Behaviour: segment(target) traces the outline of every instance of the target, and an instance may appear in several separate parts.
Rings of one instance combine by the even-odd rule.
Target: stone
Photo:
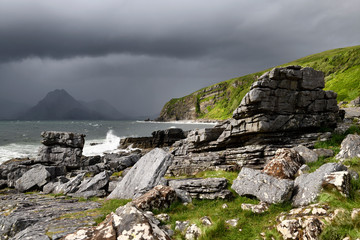
[[[278,149],[275,154],[274,158],[267,164],[266,165],[263,170],[264,173],[277,178],[284,179],[292,179],[295,175],[298,170],[303,163],[303,159],[302,158],[298,153],[298,152],[292,149]]]
[[[257,198],[261,201],[272,204],[273,203],[280,203],[289,200],[291,196],[293,189],[294,185],[294,181],[287,179],[279,179],[268,175],[258,170],[254,170],[249,168],[242,168],[237,178],[233,181],[233,185],[230,187],[233,189],[241,196],[253,196]]]
[[[348,103],[352,106],[360,106],[360,97],[358,97],[353,100],[349,102],[351,103]]]
[[[109,166],[112,172],[118,172],[123,170],[129,167],[131,167],[141,158],[141,154],[135,153],[128,156],[122,156],[118,154],[114,153],[110,153],[112,154],[105,154],[104,157],[104,163]]]
[[[238,224],[238,220],[240,219],[228,219],[230,220],[226,220],[225,223],[233,227],[236,227]]]
[[[207,226],[211,226],[213,224],[211,220],[208,216],[205,216],[200,219],[200,220],[202,224],[202,225]]]
[[[302,145],[300,145],[291,149],[297,151],[304,160],[306,164],[307,163],[316,162],[318,159],[318,154],[312,150]]]
[[[22,192],[30,190],[35,188],[40,189],[52,179],[56,177],[56,171],[55,167],[51,166],[51,167],[40,165],[38,165],[26,172],[17,180],[15,184],[15,188]]]
[[[268,204],[264,202],[260,202],[259,204],[244,204],[246,203],[241,204],[241,208],[244,210],[248,210],[254,212],[252,213],[260,214],[268,210],[269,205]]]
[[[54,165],[65,166],[69,169],[75,168],[79,168],[81,166],[81,162],[82,150],[85,142],[84,137],[86,136],[82,134],[67,132],[63,132],[47,131],[41,133],[43,146],[39,150],[38,156],[36,160],[37,162],[50,164]]]
[[[323,158],[333,157],[334,155],[334,151],[330,149],[318,148],[320,149],[316,149],[312,150],[319,156],[317,157],[325,157]]]
[[[188,221],[176,221],[175,224],[175,230],[177,231],[184,232],[187,227],[189,226],[190,222]]]
[[[356,157],[360,157],[360,136],[358,135],[352,134],[348,134],[344,140],[342,141],[340,151],[336,156],[336,159],[347,159]]]
[[[151,211],[151,210],[155,209],[159,210],[160,209],[168,208],[176,199],[177,198],[175,190],[171,187],[167,186],[158,185],[143,195],[133,200],[132,202],[134,206],[141,210]]]
[[[348,171],[352,179],[357,180],[359,179],[359,175],[356,171],[352,169],[348,169]]]
[[[54,189],[51,191],[55,194],[63,193],[64,194],[73,193],[77,191],[79,186],[84,178],[85,174],[86,173],[81,173],[76,176],[72,178],[67,182],[63,184],[61,184],[55,185]]]
[[[316,200],[322,188],[322,184],[325,176],[333,172],[341,171],[345,171],[348,169],[344,165],[336,163],[326,163],[319,168],[314,172],[309,174],[305,174],[301,175],[295,179],[294,187],[294,191],[292,201],[292,206],[302,206],[307,205]]]
[[[69,196],[79,198],[83,198],[88,199],[92,197],[104,197],[108,194],[107,193],[105,190],[101,189],[102,190],[89,190],[80,192],[70,193],[66,194]]]
[[[227,179],[223,178],[208,178],[204,179],[196,178],[192,178],[188,179],[169,180],[169,185],[175,189],[179,189],[188,192],[191,198],[206,199],[228,199],[232,196],[231,192],[227,188]]]
[[[156,218],[163,222],[166,222],[170,220],[170,216],[168,214],[162,213],[163,214],[159,214],[155,216]]]
[[[197,224],[193,224],[189,226],[186,231],[185,235],[185,239],[188,240],[194,240],[198,239],[198,238],[201,234],[201,230],[200,228],[195,225]]]
[[[109,181],[110,173],[111,172],[105,171],[102,172],[96,175],[90,179],[88,180],[84,180],[79,186],[79,190],[78,188],[77,192],[94,191],[99,190],[104,188],[106,187]]]
[[[360,209],[358,208],[356,208],[352,210],[351,213],[351,219],[355,220],[357,218],[360,216]]]
[[[179,189],[175,189],[175,190],[177,197],[181,202],[186,203],[190,203],[192,202],[192,198],[190,194],[187,191]]]
[[[310,167],[308,165],[304,164],[299,168],[299,169],[297,173],[296,172],[296,176],[299,176],[303,174],[309,173],[310,169]]]
[[[348,171],[339,171],[337,172],[333,172],[324,176],[324,179],[322,185],[325,188],[334,188],[338,190],[341,194],[347,197],[349,197],[350,191],[350,185],[351,177]]]
[[[41,133],[41,137],[42,135],[43,139],[41,142],[43,145],[48,146],[58,145],[66,147],[77,148],[83,148],[85,141],[85,136],[86,135],[82,134],[67,132],[46,131],[45,131]]]
[[[168,168],[172,161],[172,156],[161,149],[156,148],[151,151],[142,157],[131,169],[107,198],[110,199],[116,198],[123,199],[131,199],[140,196],[151,189],[157,185],[161,179],[165,174]]]

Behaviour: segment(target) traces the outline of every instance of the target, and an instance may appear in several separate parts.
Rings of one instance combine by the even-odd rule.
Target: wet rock
[[[356,157],[360,157],[360,136],[358,135],[350,134],[342,141],[341,146],[340,152],[336,155],[336,159],[347,159]]]
[[[298,152],[303,159],[304,159],[305,163],[316,162],[318,159],[318,154],[317,154],[312,150],[304,146],[300,145],[299,146],[292,148],[294,150]]]
[[[179,189],[188,192],[191,198],[206,199],[229,199],[232,195],[230,191],[226,189],[227,183],[227,179],[223,178],[208,178],[204,179],[194,178],[188,179],[169,180],[169,185],[175,189]]]
[[[325,176],[333,172],[341,171],[345,171],[348,169],[344,165],[336,163],[328,163],[323,165],[313,173],[301,175],[295,179],[294,190],[292,201],[293,206],[302,206],[307,205],[316,200],[322,188],[322,184]]]
[[[302,158],[297,151],[290,149],[280,149],[278,150],[277,150],[273,159],[264,167],[263,172],[271,176],[282,179],[292,179],[295,175],[298,170],[303,163],[303,159]]]
[[[171,187],[167,186],[158,185],[143,195],[133,200],[132,202],[138,209],[145,210],[150,211],[148,210],[168,208],[176,199],[177,198],[175,190]]]
[[[201,234],[201,230],[200,228],[195,225],[197,224],[193,224],[189,226],[186,231],[185,238],[187,240],[194,240],[198,239],[198,238]]]
[[[334,188],[338,190],[341,194],[347,197],[349,196],[350,192],[350,183],[351,177],[348,171],[340,171],[338,172],[333,172],[324,176],[324,179],[322,185],[325,188]]]
[[[294,181],[286,179],[279,179],[268,175],[260,171],[247,168],[242,168],[242,169],[237,178],[235,179],[231,188],[235,190],[240,196],[253,196],[257,198],[261,201],[268,203],[278,203],[286,201],[290,199],[294,185]]]
[[[136,163],[121,181],[111,194],[108,197],[108,199],[116,198],[125,199],[135,198],[140,196],[154,187],[159,183],[161,179],[164,175],[172,161],[172,156],[161,149],[156,148],[145,155]]]

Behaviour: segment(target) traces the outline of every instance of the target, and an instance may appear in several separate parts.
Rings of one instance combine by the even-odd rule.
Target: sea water
[[[41,145],[41,137],[40,135],[42,131],[61,131],[81,133],[86,135],[85,140],[85,145],[83,151],[83,155],[87,156],[98,155],[102,155],[105,153],[116,152],[121,138],[130,137],[150,136],[153,131],[171,128],[180,128],[184,130],[189,130],[199,128],[205,128],[214,126],[213,123],[174,122],[157,122],[135,121],[0,121],[0,163],[13,158],[35,158],[37,154],[38,150]]]

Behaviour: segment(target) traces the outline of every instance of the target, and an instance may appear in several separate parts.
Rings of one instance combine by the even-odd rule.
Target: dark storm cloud
[[[182,96],[207,85],[233,77],[264,69],[314,53],[333,48],[359,44],[360,0],[341,1],[335,0],[310,1],[280,0],[269,1],[263,0],[252,1],[232,0],[210,1],[201,0],[193,1],[187,0],[177,1],[159,0],[145,1],[133,0],[129,1],[111,0],[92,1],[82,0],[67,2],[56,0],[0,0],[0,96],[35,103],[48,92],[56,88],[65,88],[78,99],[88,99],[103,98],[111,102],[121,110],[147,114],[161,111],[161,107],[169,98]]]

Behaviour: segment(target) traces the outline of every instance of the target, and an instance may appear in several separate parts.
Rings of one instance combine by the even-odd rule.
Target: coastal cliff
[[[242,99],[249,90],[252,83],[265,72],[271,70],[269,69],[244,76],[231,79],[199,90],[181,98],[174,98],[165,104],[157,120],[162,121],[185,120],[207,119],[208,120],[223,120],[231,118],[233,112],[239,105]],[[325,90],[332,90],[338,94],[337,101],[351,101],[360,95],[360,90],[358,82],[360,78],[360,46],[336,49],[312,55],[282,65],[280,66],[295,65],[300,65],[304,67],[311,67],[325,73]]]

